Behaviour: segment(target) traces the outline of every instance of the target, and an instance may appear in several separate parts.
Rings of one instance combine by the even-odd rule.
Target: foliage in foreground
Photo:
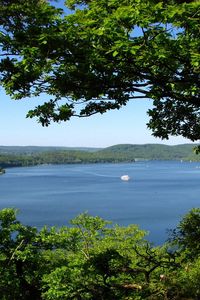
[[[64,14],[62,5],[57,0],[60,10],[54,7],[52,1],[36,0],[0,0],[0,84],[10,96],[17,100],[33,96],[46,96],[42,103],[28,113],[28,117],[37,117],[42,126],[47,126],[52,122],[68,121],[73,117],[86,117],[98,113],[102,114],[113,109],[117,110],[124,106],[131,100],[138,99],[142,100],[151,99],[154,107],[148,111],[150,119],[148,126],[156,137],[167,138],[171,135],[181,135],[194,141],[199,140],[200,124],[199,95],[199,69],[200,65],[199,44],[199,33],[200,2],[196,0],[191,1],[177,0],[156,1],[152,0],[69,0],[65,1],[66,8],[71,9],[69,16]]]
[[[131,225],[127,227],[112,226],[107,222],[98,217],[82,214],[72,220],[70,227],[54,228],[43,227],[41,230],[21,224],[16,218],[16,213],[14,209],[7,208],[0,211],[0,287],[2,300],[34,299],[57,300],[71,299],[75,300],[100,299],[105,300],[122,299],[127,300],[138,299],[199,299],[200,295],[200,251],[198,242],[200,237],[200,209],[194,209],[185,216],[173,233],[171,242],[158,247],[153,247],[145,238],[146,232],[139,229],[137,225]]]

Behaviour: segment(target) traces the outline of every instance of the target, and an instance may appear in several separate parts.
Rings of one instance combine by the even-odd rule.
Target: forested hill
[[[196,144],[184,144],[169,146],[170,145],[156,144],[146,144],[142,145],[136,144],[118,144],[120,145],[115,145],[104,149],[100,152],[106,153],[110,152],[115,153],[120,153],[125,155],[128,157],[132,157],[132,156],[137,160],[143,160],[147,160],[145,159],[152,160],[196,160],[200,159],[197,155],[194,154],[194,147],[198,145]]]
[[[139,160],[193,160],[197,161],[200,160],[200,155],[195,155],[193,151],[195,144],[188,144],[172,146],[157,144],[134,145],[130,144],[121,144],[102,149],[92,148],[76,148],[54,147],[19,147],[0,146],[0,167],[28,166],[42,164],[57,164],[80,163],[104,163],[109,162],[113,163],[124,162],[133,162]]]

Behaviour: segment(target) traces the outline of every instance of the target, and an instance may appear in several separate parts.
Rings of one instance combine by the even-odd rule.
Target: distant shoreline
[[[161,144],[146,144],[142,145],[120,144],[121,145],[116,145],[106,148],[98,150],[93,148],[87,150],[67,149],[56,147],[44,147],[30,146],[26,147],[22,146],[0,146],[0,168],[19,167],[40,165],[47,164],[85,164],[90,163],[94,164],[99,163],[133,163],[137,161],[159,160],[166,161],[164,160],[179,161],[200,161],[200,155],[196,155],[193,150],[195,146],[194,144],[185,144],[173,146],[169,146]]]

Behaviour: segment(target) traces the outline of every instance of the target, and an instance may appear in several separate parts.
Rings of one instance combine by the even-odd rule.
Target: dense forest
[[[59,228],[53,227],[49,228],[45,227],[39,230],[33,227],[23,225],[16,218],[16,211],[8,208],[0,211],[0,287],[2,300],[116,300],[141,300],[145,299],[152,300],[200,300],[200,242],[200,209],[193,209],[184,217],[175,229],[171,232],[169,240],[166,244],[155,247],[146,240],[146,232],[139,229],[137,225],[130,225],[126,227],[113,226],[108,222],[98,217],[94,217],[86,214],[81,214],[71,221],[71,226]]]
[[[86,148],[82,149],[76,148],[52,147],[0,147],[0,166],[3,168],[19,166],[30,166],[42,164],[60,164],[83,163],[109,163],[130,162],[134,162],[138,160],[191,160],[196,161],[200,160],[200,156],[193,153],[194,144],[190,144],[171,146],[156,144],[135,145],[127,144],[123,144],[121,145],[117,145],[102,149],[90,148]]]

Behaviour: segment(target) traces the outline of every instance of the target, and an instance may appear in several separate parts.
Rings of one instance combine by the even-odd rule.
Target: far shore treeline
[[[158,144],[146,144],[142,145],[123,144],[119,145],[116,145],[102,149],[96,148],[82,148],[48,147],[26,146],[28,147],[16,146],[0,146],[0,167],[4,168],[22,166],[31,166],[43,164],[57,164],[92,163],[109,163],[132,162],[140,160],[179,160],[200,161],[200,156],[195,154],[193,150],[196,145],[192,144],[185,144],[173,146]]]

